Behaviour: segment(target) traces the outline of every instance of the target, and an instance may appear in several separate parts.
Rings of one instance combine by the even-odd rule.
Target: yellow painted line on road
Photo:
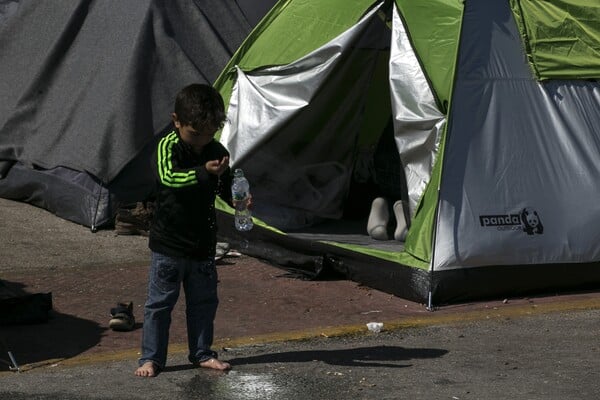
[[[531,303],[523,305],[505,305],[483,309],[461,312],[439,310],[419,316],[408,316],[404,318],[388,321],[383,321],[383,331],[389,331],[440,325],[466,323],[494,319],[506,319],[540,315],[551,313],[593,310],[600,309],[600,297],[561,301],[552,301],[544,303]],[[348,325],[332,327],[314,328],[296,331],[272,333],[247,337],[218,339],[214,343],[214,349],[223,349],[292,341],[306,340],[321,337],[336,337],[365,334],[370,334],[365,324]],[[126,350],[115,352],[107,352],[78,356],[68,359],[50,360],[38,363],[21,366],[21,372],[41,367],[59,366],[74,366],[94,363],[130,360],[134,363],[140,356],[139,350]],[[170,354],[187,353],[187,344],[169,344],[169,350]]]
[[[492,319],[509,318],[514,318],[560,312],[592,310],[600,309],[600,298],[575,300],[563,302],[553,302],[542,304],[532,304],[512,306],[494,307],[486,309],[462,312],[458,313],[454,312],[445,314],[441,311],[428,313],[422,317],[414,316],[388,321],[383,321],[383,330],[388,331],[403,329],[470,322]],[[236,339],[218,341],[218,347],[239,347],[251,345],[298,340],[305,340],[318,337],[336,337],[369,333],[366,324],[351,325],[321,328],[313,328],[299,331],[283,332]],[[186,347],[181,348],[186,351]]]

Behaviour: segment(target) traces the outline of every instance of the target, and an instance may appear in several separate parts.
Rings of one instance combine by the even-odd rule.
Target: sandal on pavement
[[[131,331],[134,327],[135,323],[135,319],[133,313],[133,302],[127,303],[118,303],[116,308],[115,307],[110,310],[111,318],[109,322],[109,326],[112,330],[119,331]]]

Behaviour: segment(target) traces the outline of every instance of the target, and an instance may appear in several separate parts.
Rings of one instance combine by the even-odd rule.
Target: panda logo
[[[521,214],[521,219],[523,226],[523,230],[529,235],[533,235],[534,233],[541,234],[543,233],[543,226],[540,218],[538,214],[533,208],[527,207],[522,210],[520,216]]]

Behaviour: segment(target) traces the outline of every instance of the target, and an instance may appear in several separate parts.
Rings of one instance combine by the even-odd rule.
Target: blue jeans
[[[145,302],[142,342],[142,355],[139,361],[140,365],[148,361],[152,361],[162,369],[166,365],[167,351],[172,311],[178,299],[182,282],[185,294],[188,343],[189,352],[188,359],[193,363],[198,363],[217,356],[211,349],[213,340],[214,322],[218,303],[217,290],[217,275],[214,258],[201,261],[186,258],[174,257],[152,252],[147,301]]]

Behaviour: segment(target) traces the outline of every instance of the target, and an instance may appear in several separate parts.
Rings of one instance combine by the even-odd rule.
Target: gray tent
[[[170,128],[170,114],[175,93],[182,87],[193,82],[212,83],[237,48],[274,1],[245,0],[209,1],[172,1],[138,0],[134,2],[85,0],[74,0],[57,2],[30,0],[0,0],[0,167],[0,197],[28,202],[46,209],[61,217],[96,229],[111,223],[119,203],[144,200],[149,194],[152,186],[148,160],[156,139]]]

